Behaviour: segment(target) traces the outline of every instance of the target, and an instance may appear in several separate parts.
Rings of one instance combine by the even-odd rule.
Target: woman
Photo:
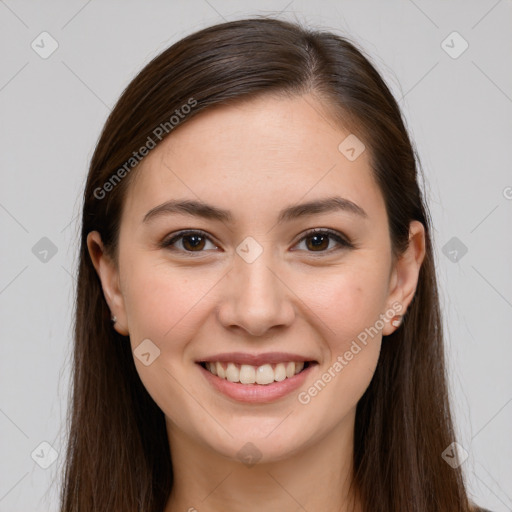
[[[149,63],[127,87],[107,121],[94,154],[85,188],[76,311],[73,393],[69,442],[61,510],[134,512],[295,510],[465,512],[477,510],[467,497],[461,467],[465,450],[456,444],[447,391],[442,330],[428,210],[418,184],[415,154],[395,100],[368,58],[345,38],[273,19],[253,18],[211,26],[179,41]]]

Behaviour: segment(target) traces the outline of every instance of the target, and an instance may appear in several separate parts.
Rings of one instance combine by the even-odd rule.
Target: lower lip
[[[200,369],[207,380],[216,390],[231,398],[240,402],[251,403],[268,403],[279,399],[293,392],[302,385],[310,373],[318,364],[312,363],[304,370],[290,378],[287,378],[282,381],[266,385],[234,383],[214,375],[197,363]]]

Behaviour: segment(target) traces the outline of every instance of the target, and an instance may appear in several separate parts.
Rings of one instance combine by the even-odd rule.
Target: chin
[[[248,466],[256,464],[268,464],[284,460],[294,455],[308,444],[307,439],[300,439],[288,429],[284,429],[278,433],[279,427],[272,432],[272,429],[267,429],[263,432],[260,425],[259,429],[255,424],[252,435],[242,429],[237,433],[232,431],[233,437],[228,439],[225,435],[221,443],[213,445],[209,443],[211,449],[223,456],[235,461],[239,461]]]

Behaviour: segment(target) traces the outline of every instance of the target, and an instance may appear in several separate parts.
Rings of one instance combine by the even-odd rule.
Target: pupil
[[[189,245],[193,248],[198,248],[203,241],[201,236],[195,235],[189,235],[188,237],[184,238],[184,240],[185,246]],[[190,243],[191,240],[196,240],[191,242],[193,243]]]
[[[313,235],[311,238],[313,247],[317,248],[321,247],[323,243],[327,237],[324,235]]]

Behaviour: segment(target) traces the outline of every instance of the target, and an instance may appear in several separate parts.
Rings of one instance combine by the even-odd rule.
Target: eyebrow
[[[184,214],[222,222],[233,222],[233,217],[231,212],[200,201],[192,200],[170,200],[149,210],[143,218],[143,223],[146,223],[155,218],[163,215],[180,214]],[[368,215],[363,209],[355,203],[349,200],[338,196],[334,196],[287,207],[280,212],[278,218],[278,224],[299,218],[313,215],[338,211],[342,211],[367,219]]]

